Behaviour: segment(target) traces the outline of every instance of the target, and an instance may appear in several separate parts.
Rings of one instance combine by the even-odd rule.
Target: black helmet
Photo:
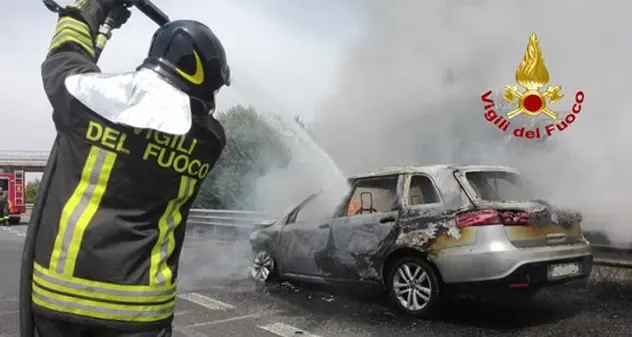
[[[223,85],[230,86],[230,71],[226,58],[225,51],[220,41],[212,31],[205,25],[199,22],[190,20],[179,20],[168,23],[157,30],[153,36],[148,56],[140,67],[155,71],[167,80],[190,96],[192,104],[192,110],[195,114],[212,112],[215,108],[215,94]]]

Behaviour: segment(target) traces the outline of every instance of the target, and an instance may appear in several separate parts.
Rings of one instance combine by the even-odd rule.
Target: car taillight
[[[508,226],[528,226],[530,223],[530,218],[527,212],[513,211],[481,210],[477,211],[468,212],[457,215],[457,226],[460,228],[474,226],[496,225],[501,224]]]
[[[464,227],[477,226],[493,225],[502,224],[498,212],[495,210],[478,210],[480,211],[475,211],[464,213],[457,215],[456,219],[457,223],[457,227],[462,228]]]
[[[530,218],[528,213],[519,211],[504,211],[499,213],[502,221],[504,225],[509,226],[528,226],[530,223]]]

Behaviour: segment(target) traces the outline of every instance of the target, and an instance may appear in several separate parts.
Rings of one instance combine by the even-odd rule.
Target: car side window
[[[505,178],[501,177],[497,177],[492,180],[490,178],[489,183],[493,192],[492,193],[497,196],[499,200],[524,200],[524,191],[520,186],[513,182]]]
[[[397,197],[397,186],[398,176],[388,176],[390,177],[370,178],[359,180],[355,183],[352,193],[344,213],[339,215],[343,216],[351,216],[363,214],[368,214],[386,212],[393,210]]]
[[[468,172],[466,176],[472,188],[479,198],[491,201],[514,200],[529,200],[534,198],[537,193],[531,186],[533,184],[528,184],[517,174],[502,172]]]
[[[439,203],[440,201],[437,190],[434,185],[431,179],[426,176],[420,175],[416,175],[411,177],[410,185],[409,189],[408,198],[409,198],[408,203],[410,206]]]
[[[316,196],[301,208],[298,212],[295,217],[295,223],[304,222],[310,220],[318,220],[326,218],[331,218],[333,214],[335,208],[340,201],[340,197],[338,200],[334,200],[330,195],[326,194],[322,194]]]

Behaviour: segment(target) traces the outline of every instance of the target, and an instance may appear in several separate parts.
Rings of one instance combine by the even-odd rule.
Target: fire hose
[[[26,235],[22,257],[20,280],[19,305],[20,307],[20,333],[22,337],[35,337],[31,299],[32,297],[32,279],[36,240],[38,231],[42,218],[42,212],[48,191],[50,187],[51,176],[56,167],[57,151],[59,144],[59,137],[56,137],[49,155],[49,159],[45,168],[44,173],[37,192],[37,196],[35,202],[35,206],[31,215]],[[129,3],[134,6],[154,22],[160,26],[167,24],[170,20],[168,16],[158,8],[149,0],[134,0]],[[110,14],[106,19],[99,29],[97,40],[101,39],[106,42],[110,38],[114,23],[114,19]],[[53,0],[42,0],[44,4],[51,12],[59,13],[63,12],[64,8]],[[98,61],[105,44],[96,46],[96,60]]]

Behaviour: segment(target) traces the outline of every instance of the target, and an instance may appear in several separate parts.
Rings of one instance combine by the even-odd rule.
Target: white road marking
[[[14,337],[18,336],[18,333],[14,333],[10,334],[0,334],[0,337]]]
[[[175,324],[173,326],[173,330],[178,332],[186,336],[187,337],[209,337],[209,336],[205,334],[189,328]]]
[[[14,229],[5,227],[0,227],[0,229],[1,229],[9,233],[13,234],[17,236],[25,236],[26,234],[27,233],[20,232]]]
[[[320,336],[309,333],[303,330],[283,323],[278,322],[262,326],[259,326],[259,328],[277,335],[283,337],[320,337]]]
[[[19,310],[14,310],[10,311],[4,311],[0,312],[0,316],[12,314],[18,314],[19,312]]]
[[[187,293],[178,295],[178,297],[193,303],[197,304],[206,308],[210,310],[216,310],[214,311],[236,309],[233,305],[202,295],[198,293]]]
[[[19,299],[18,297],[15,297],[11,298],[0,298],[0,301],[5,302],[11,302],[18,301]]]
[[[189,328],[204,326],[215,325],[219,324],[247,319],[254,318],[258,318],[263,316],[272,315],[276,315],[282,312],[279,310],[275,310],[271,311],[251,314],[223,319],[205,322],[195,323],[184,327]]]
[[[181,316],[192,312],[188,310],[183,310],[185,311],[176,311],[174,314],[174,316],[179,317],[177,316]]]

